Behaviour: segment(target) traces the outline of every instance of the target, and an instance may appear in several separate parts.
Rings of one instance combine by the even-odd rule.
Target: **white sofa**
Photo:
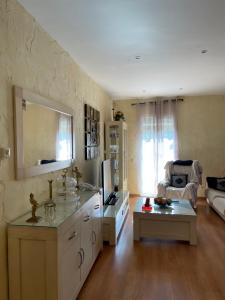
[[[206,190],[206,195],[208,204],[220,215],[223,220],[225,220],[225,192],[210,188],[209,188],[207,189]]]

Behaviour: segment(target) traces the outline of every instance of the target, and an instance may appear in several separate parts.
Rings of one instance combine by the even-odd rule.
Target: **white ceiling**
[[[19,0],[22,5],[30,12],[50,35],[58,41],[61,45],[90,76],[115,98],[123,99],[137,97],[190,95],[225,94],[225,0],[219,0],[38,0]],[[209,51],[205,54],[200,53],[204,49]],[[140,55],[140,59],[135,58]]]

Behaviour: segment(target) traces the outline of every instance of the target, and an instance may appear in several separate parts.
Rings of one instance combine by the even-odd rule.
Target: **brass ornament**
[[[34,199],[34,195],[32,192],[30,195],[30,202],[32,206],[32,217],[27,220],[26,221],[26,222],[31,223],[38,223],[38,222],[41,218],[40,216],[36,216],[36,214],[35,214],[37,209],[39,205],[37,201]]]

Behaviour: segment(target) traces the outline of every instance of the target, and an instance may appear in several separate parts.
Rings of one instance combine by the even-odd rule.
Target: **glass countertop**
[[[98,192],[95,191],[81,191],[76,193],[76,195],[70,196],[66,196],[66,200],[64,196],[58,196],[53,199],[56,204],[55,209],[46,211],[43,203],[36,211],[36,216],[42,217],[37,223],[29,223],[25,221],[31,217],[31,211],[19,217],[13,221],[9,223],[9,225],[18,226],[44,227],[56,228],[60,226],[66,219],[76,212],[93,196]]]
[[[134,213],[152,214],[169,215],[181,215],[196,216],[196,214],[191,205],[189,201],[190,200],[176,199],[172,199],[172,202],[170,206],[167,205],[165,208],[161,208],[156,204],[154,204],[154,198],[150,198],[150,203],[152,207],[151,211],[146,211],[142,209],[142,207],[145,203],[146,197],[141,197],[137,199],[134,209]]]
[[[129,192],[127,191],[120,191],[116,193],[116,195],[118,198],[118,200],[115,205],[105,205],[104,208],[103,212],[104,218],[108,217],[113,218],[115,218],[119,210],[120,209],[123,202],[127,197],[128,200],[129,196]]]

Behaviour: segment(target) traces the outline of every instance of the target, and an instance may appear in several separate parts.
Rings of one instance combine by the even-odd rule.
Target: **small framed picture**
[[[85,113],[85,118],[89,118],[90,120],[91,114],[91,107],[87,104],[86,103],[84,107]]]
[[[87,132],[91,132],[91,121],[89,119],[85,119],[85,131]]]
[[[84,107],[84,116],[85,114],[84,122],[85,142],[85,148],[84,146],[85,155],[85,159],[88,160],[97,158],[100,154],[99,143],[100,145],[100,123],[99,125],[100,117],[100,112],[87,104],[85,104]]]
[[[92,132],[91,135],[91,145],[97,145],[97,136],[95,132]]]
[[[90,160],[91,158],[91,147],[85,147],[85,160]]]
[[[94,110],[94,120],[97,121],[98,115],[98,111],[96,110]]]
[[[96,127],[96,122],[95,121],[91,121],[91,132],[95,132],[96,130],[95,131]]]
[[[91,134],[89,133],[85,133],[85,146],[90,146],[91,144]]]
[[[94,120],[94,108],[90,107],[90,119],[93,120]]]
[[[96,111],[97,114],[96,119],[99,123],[100,120],[100,112],[98,111]]]
[[[95,147],[91,147],[91,159],[94,159],[95,157]]]
[[[99,133],[97,133],[96,138],[96,143],[99,147],[100,143],[100,137]]]
[[[97,147],[99,146],[95,147],[95,157],[96,159],[99,155],[99,147]]]
[[[98,123],[96,121],[94,125],[94,130],[96,133],[97,135],[98,131]]]

